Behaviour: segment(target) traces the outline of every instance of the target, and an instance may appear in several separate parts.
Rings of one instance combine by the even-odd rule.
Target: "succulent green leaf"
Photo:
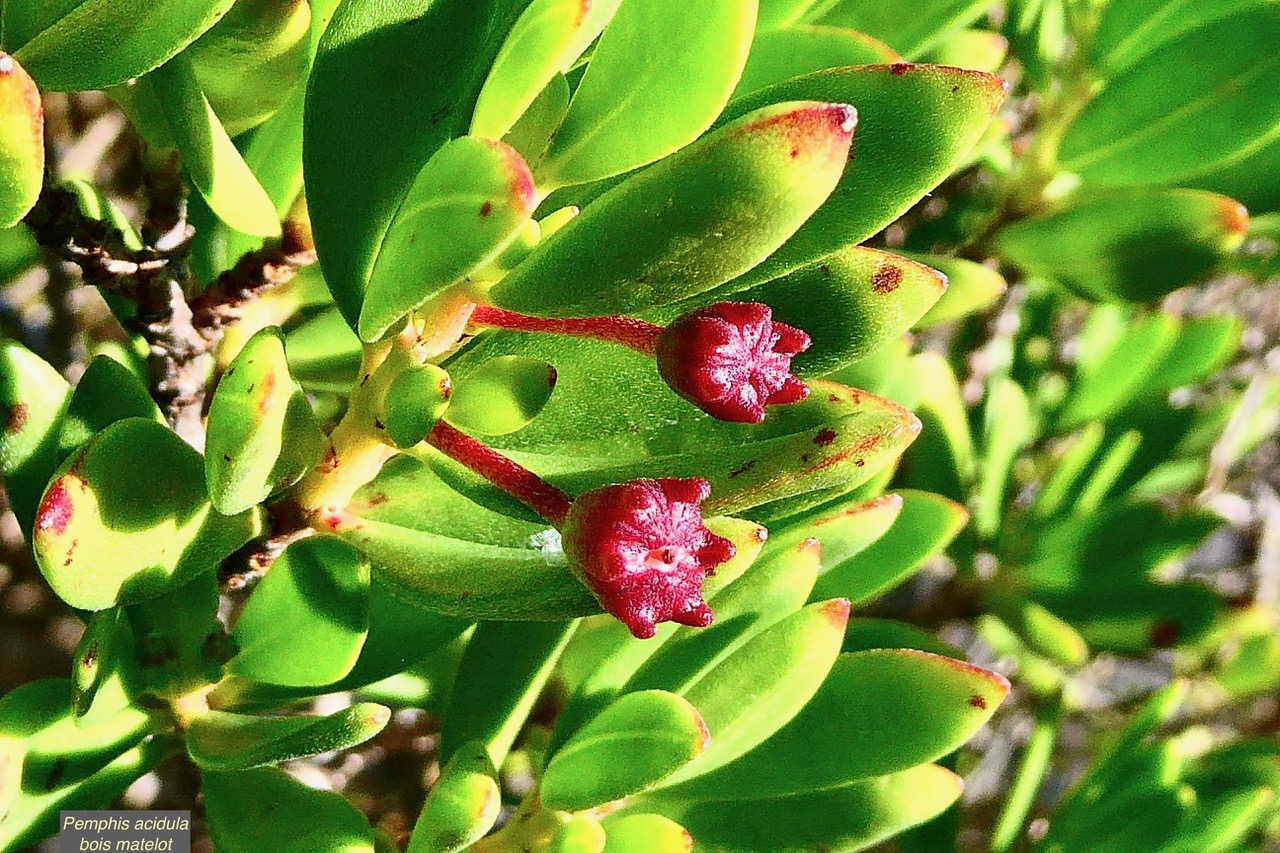
[[[1154,4],[1147,0],[1112,0],[1104,9],[1089,45],[1092,63],[1108,77],[1126,69],[1172,39],[1199,28],[1214,20],[1223,18],[1252,6],[1260,5],[1259,0],[1175,0]]]
[[[234,0],[91,0],[45,3],[40,0],[19,0],[4,5],[4,44],[27,69],[43,89],[50,91],[75,91],[103,89],[143,75],[175,56],[215,23],[231,8]]]
[[[31,210],[39,196],[44,178],[44,128],[43,109],[39,91],[29,74],[13,57],[0,53],[0,228],[7,228],[17,223]]]
[[[796,24],[809,8],[815,4],[816,0],[759,0],[759,7],[757,21],[757,32],[762,33],[780,27]]]
[[[606,833],[606,840],[603,853],[687,853],[693,848],[693,840],[685,829],[670,819],[654,814],[629,813],[618,816],[606,817],[603,823]]]
[[[702,753],[708,746],[709,734],[701,715],[688,701],[672,693],[652,690],[625,694],[597,715],[568,740],[550,761],[541,780],[541,801],[549,808],[568,811],[580,811],[627,797],[648,789]]]
[[[152,421],[130,418],[113,424],[72,455],[45,492],[36,515],[33,547],[40,569],[56,593],[73,606],[94,611],[120,603],[134,603],[156,597],[211,569],[258,532],[259,518],[251,512],[226,517],[214,511],[205,494],[203,468],[199,455],[167,428]]]
[[[554,390],[558,373],[553,366],[540,360],[519,356],[502,356],[485,363],[468,375],[452,396],[447,414],[447,420],[465,431],[490,435],[511,433],[525,426],[542,411]]]
[[[390,709],[371,703],[360,703],[326,717],[260,717],[212,710],[193,718],[187,734],[187,753],[201,769],[217,771],[243,770],[325,752],[349,748],[365,741],[377,734],[390,719]]]
[[[483,743],[470,742],[455,751],[453,757],[443,769],[439,778],[431,788],[413,830],[405,853],[461,853],[490,831],[500,814],[502,801],[495,771]]]
[[[1007,283],[999,272],[989,267],[966,259],[947,256],[915,254],[907,254],[909,258],[938,270],[945,276],[947,283],[946,291],[919,322],[918,326],[927,327],[962,318],[989,308],[1007,290]]]
[[[291,374],[308,390],[348,393],[359,377],[362,348],[360,340],[347,324],[338,308],[331,308],[318,314],[287,333],[285,339],[286,354]]]
[[[441,726],[442,755],[449,759],[466,743],[476,741],[483,744],[494,766],[501,765],[553,671],[558,658],[576,627],[575,621],[541,623],[481,622],[467,645]]]
[[[965,744],[986,722],[1011,689],[1006,678],[949,657],[904,649],[883,649],[841,655],[814,697],[794,719],[754,750],[719,770],[664,791],[664,796],[682,799],[757,799],[833,788],[854,779],[891,774],[940,758]]]
[[[314,536],[289,544],[253,592],[235,624],[233,635],[239,650],[229,667],[232,672],[259,682],[298,687],[326,685],[347,676],[358,658],[369,628],[370,566],[361,554],[342,541],[330,536]]]
[[[277,768],[269,768],[224,772],[205,771],[201,774],[210,834],[217,850],[223,853],[262,853],[265,849],[283,853],[314,853],[319,850],[341,851],[345,853],[374,853],[373,832],[363,815],[340,795],[308,787]],[[287,825],[289,832],[280,832]]]
[[[910,15],[904,16],[890,4],[877,3],[873,0],[819,0],[805,17],[808,21],[853,29],[867,33],[883,40],[904,56],[913,60],[950,33],[967,25],[979,17],[989,5],[985,0],[925,0],[913,6]]]
[[[693,17],[678,0],[622,0],[601,36],[564,119],[540,163],[534,165],[539,184],[550,187],[591,181],[615,175],[660,159],[693,141],[710,126],[726,103],[745,62],[755,26],[757,6],[755,0],[704,0]]]
[[[72,677],[72,705],[75,715],[83,721],[95,703],[96,699],[113,678],[122,682],[115,689],[124,691],[123,680],[130,677],[136,665],[133,636],[126,614],[120,607],[91,613],[73,658]]]
[[[798,25],[759,32],[752,43],[751,50],[734,94],[740,96],[796,76],[835,67],[901,62],[901,57],[884,43],[864,33],[841,27],[806,25]]]
[[[588,815],[573,815],[557,829],[550,842],[549,853],[602,853],[606,843],[605,831],[599,821]]]
[[[1176,837],[1159,849],[1160,853],[1220,853],[1234,849],[1235,845],[1246,843],[1251,835],[1270,814],[1276,796],[1273,787],[1242,786],[1242,789],[1200,800],[1178,827]]]
[[[666,787],[710,773],[731,762],[763,742],[798,714],[820,687],[837,656],[849,612],[849,603],[841,598],[808,605],[755,636],[681,694],[701,713],[711,737],[710,745],[699,756],[659,784]]]
[[[208,413],[208,435],[204,468],[210,498],[218,511],[229,516],[259,504],[270,495],[296,482],[319,460],[324,440],[305,395],[290,374],[283,337],[277,327],[270,327],[255,334],[227,368],[217,386]]]
[[[590,316],[631,312],[659,306],[709,290],[757,265],[787,239],[822,204],[845,168],[855,117],[850,108],[817,102],[788,102],[753,111],[667,159],[627,179],[596,200],[538,248],[490,292],[493,302],[501,307],[541,316]]]
[[[1280,34],[1280,9],[1268,4],[1256,4],[1251,8],[1218,20],[1161,45],[1107,84],[1106,88],[1082,111],[1064,134],[1060,150],[1061,166],[1097,186],[1145,186],[1174,184],[1247,155],[1280,136],[1280,108],[1271,95],[1280,83],[1280,58],[1272,48]],[[1194,65],[1185,59],[1194,54]]]
[[[528,168],[514,148],[494,140],[464,137],[442,146],[418,174],[386,231],[368,282],[359,324],[360,336],[367,341],[380,339],[406,315],[497,256],[515,237],[536,205],[535,191]]]
[[[169,61],[150,76],[168,128],[181,154],[184,171],[214,213],[229,226],[246,234],[268,237],[280,234],[280,220],[273,202],[230,139],[202,90],[189,59],[182,55]]]
[[[411,447],[422,441],[450,405],[452,387],[449,375],[443,369],[431,364],[424,364],[400,374],[389,386],[383,405],[382,419],[387,435],[399,448]]]
[[[921,398],[914,410],[922,423],[921,437],[911,446],[902,471],[905,482],[915,488],[937,493],[955,500],[965,499],[975,474],[976,464],[968,413],[957,377],[946,359],[938,353],[926,352],[914,357],[912,366],[920,379]]]
[[[770,547],[782,547],[811,539],[820,543],[821,571],[840,566],[881,539],[897,520],[904,505],[903,498],[897,494],[889,494],[866,500],[858,498],[842,501],[833,506],[825,506],[775,526],[775,532],[771,537]]]
[[[547,84],[503,138],[506,143],[519,152],[526,162],[534,162],[542,155],[567,111],[571,96],[570,86],[565,75],[557,74]]]
[[[1163,394],[1180,387],[1190,386],[1202,381],[1227,365],[1239,348],[1243,332],[1241,321],[1233,316],[1205,316],[1183,321],[1172,346],[1161,361],[1145,376],[1142,386],[1134,396]]]
[[[534,0],[525,9],[502,44],[477,99],[470,130],[472,136],[500,139],[509,131],[555,77],[568,71],[580,53],[599,33],[611,13],[610,9],[597,10],[593,0]],[[609,0],[598,5],[617,8],[618,0]]]
[[[1035,439],[1037,430],[1027,394],[1018,383],[1007,377],[996,377],[989,385],[983,413],[982,457],[979,464],[977,488],[972,503],[975,529],[981,535],[990,537],[996,534],[1004,514],[1006,493],[1010,485],[1014,464],[1019,454]]]
[[[886,619],[870,618],[853,618],[848,624],[843,645],[843,652],[858,652],[882,649],[912,649],[937,655],[959,659],[964,658],[961,650],[942,641],[931,633],[904,622]]]
[[[940,814],[959,798],[964,783],[953,772],[935,765],[923,765],[886,777],[856,780],[825,790],[746,800],[643,800],[637,806],[647,811],[658,811],[686,827],[700,853],[808,853],[816,849],[850,851],[863,850]]]
[[[981,137],[1007,94],[1005,81],[991,75],[945,67],[899,64],[830,69],[798,77],[733,100],[719,121],[727,122],[768,104],[794,100],[811,100],[855,105],[860,125],[844,174],[826,202],[776,253],[745,276],[744,286],[768,280],[864,240],[894,221],[957,168]]]
[[[1009,49],[1009,42],[1002,34],[985,30],[967,29],[951,33],[933,45],[922,58],[929,63],[962,68],[995,74],[1003,65]]]
[[[817,581],[811,598],[818,599],[839,595],[855,602],[865,601],[889,589],[911,574],[929,557],[940,552],[952,541],[968,520],[966,509],[953,501],[931,493],[903,490],[899,492],[902,502],[901,511],[887,532],[868,547],[838,564],[830,565]]]
[[[323,35],[308,83],[304,127],[304,160],[308,208],[325,277],[344,316],[354,328],[360,315],[364,290],[387,229],[416,176],[441,145],[466,132],[475,100],[502,42],[526,4],[523,0],[344,0]]]
[[[71,395],[71,388],[58,372],[43,360],[15,341],[0,341],[0,427],[0,469],[9,500],[22,531],[29,541],[39,499],[58,463],[58,440],[65,408]]]
[[[1135,317],[1117,307],[1103,306],[1093,312],[1081,333],[1081,355],[1070,393],[1059,416],[1059,426],[1073,428],[1093,420],[1104,420],[1131,402],[1135,394],[1172,351],[1178,341],[1180,324],[1172,315],[1159,311]]]
[[[107,356],[97,356],[87,367],[76,386],[62,420],[58,438],[57,462],[61,463],[73,452],[112,423],[131,417],[149,419],[163,424],[163,417],[147,389],[132,371],[114,359]]]
[[[1030,649],[1056,663],[1073,668],[1082,666],[1087,660],[1089,652],[1087,643],[1070,624],[1046,608],[1032,601],[1024,601],[1014,605],[1007,621]]]

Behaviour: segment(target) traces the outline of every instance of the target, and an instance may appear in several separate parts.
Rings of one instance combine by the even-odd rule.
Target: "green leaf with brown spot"
[[[44,178],[44,127],[43,108],[39,92],[29,73],[12,57],[0,52],[0,228],[7,228],[17,223],[31,210],[39,196]]]
[[[152,421],[132,418],[114,423],[83,446],[65,465],[46,490],[36,514],[33,547],[38,565],[55,592],[71,606],[91,610],[144,601],[174,589],[203,572],[210,571],[259,531],[259,518],[253,511],[225,517],[214,510],[206,495],[201,457],[169,429]]]
[[[901,57],[881,41],[864,33],[847,28],[811,25],[796,25],[761,32],[755,37],[742,75],[734,92],[735,96],[749,93],[796,76],[835,67],[901,62]]]
[[[290,374],[282,335],[277,327],[270,327],[255,334],[231,363],[219,382],[209,408],[208,435],[204,468],[209,494],[217,511],[232,516],[255,506],[274,493],[295,483],[320,458],[324,440],[305,395]]]
[[[366,287],[358,328],[362,340],[374,341],[393,331],[405,315],[497,257],[506,246],[514,240],[536,205],[535,191],[529,169],[515,149],[495,140],[466,137],[450,142],[436,152],[418,174],[386,231]]]
[[[853,110],[834,104],[809,101],[774,104],[746,115],[646,170],[631,176],[600,197],[536,249],[489,293],[494,305],[539,316],[567,317],[627,313],[656,307],[709,290],[757,265],[780,245],[823,203],[844,169],[855,121]]]
[[[360,703],[325,717],[252,716],[219,711],[210,711],[193,718],[187,733],[187,753],[200,769],[216,771],[243,770],[325,752],[350,748],[376,735],[390,719],[390,709],[371,703]]]
[[[500,814],[502,800],[495,770],[482,743],[470,742],[459,748],[441,772],[439,778],[432,786],[414,827],[405,853],[461,853],[490,831]]]
[[[0,469],[10,503],[23,533],[29,539],[39,499],[58,463],[58,441],[64,410],[72,392],[67,382],[46,362],[15,341],[0,341]]]
[[[652,690],[626,694],[604,709],[569,739],[550,761],[541,779],[541,801],[549,808],[568,811],[580,811],[634,795],[648,789],[701,754],[708,747],[709,735],[701,715],[687,700],[668,692]]]

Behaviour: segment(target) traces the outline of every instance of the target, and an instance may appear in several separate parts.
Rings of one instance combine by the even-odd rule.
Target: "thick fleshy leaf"
[[[923,765],[886,777],[856,780],[827,790],[747,800],[716,800],[688,801],[656,799],[640,801],[638,809],[660,812],[686,827],[700,853],[806,853],[818,849],[849,851],[863,850],[940,814],[959,798],[964,783],[952,772],[936,765]]]
[[[904,56],[914,59],[946,35],[968,24],[980,16],[989,4],[984,0],[923,0],[912,7],[910,15],[904,15],[890,4],[879,3],[874,0],[828,0],[815,5],[806,17],[810,21],[858,30],[872,35],[883,40]]]
[[[382,419],[387,435],[398,447],[407,448],[421,442],[450,405],[452,386],[449,374],[432,364],[423,364],[400,374],[389,386],[383,405]]]
[[[983,410],[981,459],[978,466],[976,491],[972,499],[974,526],[979,535],[991,537],[998,533],[1006,508],[1006,495],[1010,486],[1015,462],[1018,456],[1036,437],[1035,415],[1025,390],[1016,382],[1006,376],[997,376],[989,384]]]
[[[844,652],[857,652],[887,649],[910,649],[961,660],[964,654],[961,650],[939,639],[933,634],[910,624],[894,620],[873,618],[854,618],[848,623],[842,648]]]
[[[797,25],[789,27],[760,32],[752,43],[751,50],[734,95],[746,94],[796,76],[830,68],[859,65],[894,63],[902,58],[884,43],[864,33],[841,27],[806,25]]]
[[[726,122],[767,104],[800,99],[853,104],[858,111],[859,129],[843,177],[821,208],[781,248],[747,274],[743,286],[771,279],[870,237],[895,220],[957,168],[982,135],[1007,93],[1004,81],[991,75],[945,67],[897,64],[823,70],[789,80],[732,101],[719,121]]]
[[[837,656],[849,612],[849,603],[840,598],[807,606],[755,636],[714,669],[685,690],[682,694],[702,715],[712,740],[706,751],[660,783],[665,787],[710,773],[759,745],[798,714],[819,688]],[[742,701],[748,684],[752,701]]]
[[[33,547],[39,567],[56,593],[72,606],[90,610],[146,600],[173,589],[202,572],[210,571],[257,532],[260,520],[252,511],[228,517],[215,512],[206,497],[200,456],[166,427],[151,421],[131,418],[112,424],[72,456],[45,492],[36,515]]]
[[[210,835],[220,853],[262,853],[265,849],[284,853],[314,853],[320,850],[331,850],[346,853],[374,853],[374,835],[364,816],[340,795],[308,787],[276,767],[240,771],[220,772],[206,771],[201,774]],[[281,833],[281,826],[291,827],[288,832]]]
[[[453,757],[443,769],[438,780],[432,785],[410,838],[406,853],[460,853],[489,832],[500,815],[502,800],[495,770],[482,743],[472,741],[455,751]]]
[[[541,412],[554,390],[558,373],[553,366],[540,360],[519,356],[504,356],[487,362],[468,375],[465,383],[460,384],[450,399],[447,420],[467,432],[491,435],[510,433],[522,428]]]
[[[541,779],[541,801],[550,808],[568,811],[579,811],[631,796],[652,786],[702,753],[708,747],[709,735],[701,715],[688,701],[675,694],[654,690],[626,694],[602,711],[575,734],[553,757]]]
[[[1217,19],[1254,5],[1259,5],[1259,0],[1169,0],[1156,6],[1148,0],[1111,0],[1104,9],[1089,45],[1092,62],[1109,76],[1128,67],[1168,41]]]
[[[898,493],[902,500],[902,509],[892,527],[874,543],[837,565],[830,566],[818,579],[812,597],[818,599],[839,595],[855,602],[865,601],[887,590],[909,576],[924,560],[942,551],[966,524],[968,515],[963,506],[943,497],[929,493],[904,490]]]
[[[286,334],[286,353],[291,374],[307,389],[313,391],[331,391],[344,394],[348,393],[359,377],[362,348],[360,340],[347,324],[338,308],[329,308]]]
[[[128,368],[108,356],[97,356],[89,365],[82,375],[72,394],[59,431],[57,459],[58,464],[111,423],[131,417],[144,418],[163,423],[163,417],[145,386]]]
[[[528,168],[514,148],[494,140],[465,137],[449,143],[436,152],[418,174],[386,231],[367,285],[359,325],[360,336],[368,342],[386,335],[409,312],[496,257],[514,239],[536,204],[535,191]]]
[[[166,62],[218,21],[232,6],[234,0],[85,0],[77,3],[46,3],[41,0],[18,0],[4,5],[4,44],[32,74],[43,89],[51,91],[74,91],[102,89],[145,74]]]
[[[844,170],[856,117],[849,107],[817,102],[788,102],[755,111],[709,135],[683,151],[631,177],[600,197],[538,248],[490,292],[493,302],[501,307],[541,316],[571,317],[626,313],[655,307],[706,291],[752,268],[782,244],[821,205]],[[584,268],[596,271],[590,276],[581,275]]]
[[[204,688],[221,678],[225,661],[231,652],[222,624],[218,621],[219,591],[215,572],[206,571],[178,588],[138,604],[125,607],[138,650],[137,693],[145,692],[157,698],[174,700],[195,690]]]
[[[810,538],[820,543],[821,570],[828,570],[840,566],[847,560],[862,552],[884,536],[901,514],[904,502],[899,494],[889,494],[866,500],[847,501],[832,507],[824,507],[789,520],[776,527],[770,543],[770,548],[802,543]]]
[[[548,853],[603,853],[606,842],[605,831],[600,822],[588,814],[573,815],[558,827],[550,841]]]
[[[187,733],[187,753],[201,769],[218,771],[243,770],[325,752],[350,748],[376,735],[390,719],[390,709],[371,703],[361,703],[325,717],[259,717],[212,710],[193,718]]]
[[[53,473],[58,461],[58,441],[64,410],[72,392],[67,382],[47,363],[15,341],[0,341],[0,426],[0,468],[9,501],[24,535],[29,539],[40,496]]]
[[[985,30],[967,29],[949,34],[933,45],[922,58],[931,64],[944,65],[991,73],[997,72],[1003,64],[1009,49],[1009,42],[1002,34]]]
[[[1280,34],[1280,10],[1269,4],[1256,4],[1252,8],[1218,20],[1161,45],[1116,78],[1081,112],[1063,136],[1060,153],[1062,167],[1099,186],[1142,186],[1175,184],[1226,162],[1239,159],[1280,136],[1280,107],[1272,96],[1280,82],[1280,58],[1272,48]],[[1194,65],[1185,59],[1194,54]]]
[[[1010,691],[1009,683],[1002,676],[947,657],[912,650],[884,649],[841,655],[814,697],[790,723],[748,754],[717,771],[664,791],[664,796],[682,799],[755,799],[826,789],[860,778],[892,774],[938,759],[963,745],[983,726]]]
[[[1060,281],[1082,295],[1095,300],[1153,301],[1208,274],[1243,242],[1248,226],[1248,213],[1238,203],[1226,197],[1198,190],[1158,189],[1092,194],[1075,199],[1064,210],[1015,223],[998,234],[997,244],[1002,257],[1029,272]]]
[[[112,690],[108,685],[114,679],[123,704],[129,702],[123,691],[135,685],[125,685],[126,680],[131,682],[137,664],[133,633],[126,614],[121,607],[93,613],[87,621],[84,633],[75,651],[72,672],[72,707],[83,723],[94,705],[99,693]],[[113,707],[111,713],[119,709]]]
[[[217,511],[230,516],[248,509],[301,478],[319,459],[323,446],[323,437],[303,391],[290,374],[280,329],[269,327],[250,339],[220,379],[209,408],[207,448],[203,467],[210,497]]]
[[[971,429],[959,382],[946,358],[935,352],[924,352],[914,358],[912,367],[920,379],[921,398],[914,410],[922,423],[921,437],[911,446],[900,473],[907,485],[960,501],[966,499],[976,471],[976,464]]]
[[[0,228],[6,228],[18,223],[34,205],[40,193],[44,177],[44,131],[43,110],[39,91],[26,71],[13,57],[0,53]]]
[[[755,26],[756,0],[702,0],[697,15],[689,16],[681,0],[622,0],[600,39],[564,119],[540,163],[534,165],[539,184],[551,187],[601,179],[653,162],[692,142],[709,127],[726,103],[745,62]]]
[[[272,565],[271,570],[255,588],[235,624],[233,635],[239,650],[228,666],[232,672],[256,681],[287,686],[314,686],[330,684],[349,674],[359,655],[369,628],[369,565],[360,553],[334,537],[314,536],[291,543]]]
[[[280,220],[273,203],[230,139],[201,89],[189,59],[182,55],[173,59],[149,76],[163,112],[164,120],[181,155],[183,168],[191,182],[201,194],[211,210],[230,227],[247,234],[268,237],[280,234]]]
[[[1064,428],[1075,428],[1093,420],[1103,420],[1131,402],[1135,394],[1176,345],[1180,329],[1178,321],[1172,315],[1159,311],[1134,317],[1128,312],[1112,306],[1103,306],[1092,313],[1080,337],[1080,357],[1070,393],[1059,416],[1059,425]]]
[[[980,311],[992,305],[1007,289],[1007,282],[996,270],[966,259],[947,256],[909,254],[909,258],[938,270],[946,277],[947,290],[919,322],[918,326],[927,327],[957,319]]]
[[[576,625],[573,621],[541,623],[484,622],[479,625],[467,645],[441,726],[442,756],[450,759],[459,748],[472,741],[483,744],[494,766],[500,766],[525,723]]]
[[[354,328],[359,318],[365,287],[387,228],[417,174],[445,141],[465,133],[476,98],[500,46],[526,2],[516,0],[344,0],[322,38],[309,81],[304,126],[304,159],[308,208],[325,277],[344,316]]]
[[[527,162],[536,161],[546,149],[552,136],[567,112],[571,96],[571,90],[566,76],[558,73],[546,85],[502,140],[521,154]]]
[[[603,823],[606,833],[606,841],[603,853],[689,853],[693,847],[693,839],[680,825],[669,819],[655,814],[630,813],[619,816],[607,817]]]
[[[1200,316],[1182,322],[1174,343],[1163,359],[1145,377],[1141,387],[1134,396],[1164,394],[1177,388],[1190,386],[1202,381],[1226,366],[1239,348],[1243,331],[1241,320],[1234,316]]]

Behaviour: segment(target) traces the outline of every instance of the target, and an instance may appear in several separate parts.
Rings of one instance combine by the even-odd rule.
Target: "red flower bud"
[[[792,357],[808,348],[812,342],[804,331],[772,320],[771,309],[765,304],[723,302],[688,313],[674,321],[659,335],[656,350],[659,372],[672,389],[704,411],[720,420],[757,424],[765,418],[765,405],[799,402],[807,397],[810,390],[790,371]]]
[[[707,574],[736,553],[732,542],[706,529],[698,505],[710,492],[710,485],[702,479],[639,479],[589,490],[574,500],[561,529],[564,549],[573,567],[607,612],[621,620],[638,639],[653,637],[657,623],[670,620],[686,625],[705,627],[714,619],[700,592]]]

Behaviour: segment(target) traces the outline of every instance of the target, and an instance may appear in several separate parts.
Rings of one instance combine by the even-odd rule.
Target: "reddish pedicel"
[[[765,304],[723,302],[686,314],[667,327],[658,339],[656,353],[660,374],[677,393],[712,416],[729,422],[758,423],[764,419],[766,405],[800,402],[808,396],[809,390],[790,370],[792,357],[810,347],[810,336],[798,329],[772,320],[771,309]]]
[[[710,624],[714,616],[701,596],[701,588],[709,570],[731,558],[736,551],[732,543],[706,529],[698,505],[711,491],[704,479],[669,479],[639,480],[592,489],[579,496],[570,507],[562,529],[564,549],[570,563],[607,612],[619,619],[638,639],[653,637],[658,623],[668,620],[700,628]]]

